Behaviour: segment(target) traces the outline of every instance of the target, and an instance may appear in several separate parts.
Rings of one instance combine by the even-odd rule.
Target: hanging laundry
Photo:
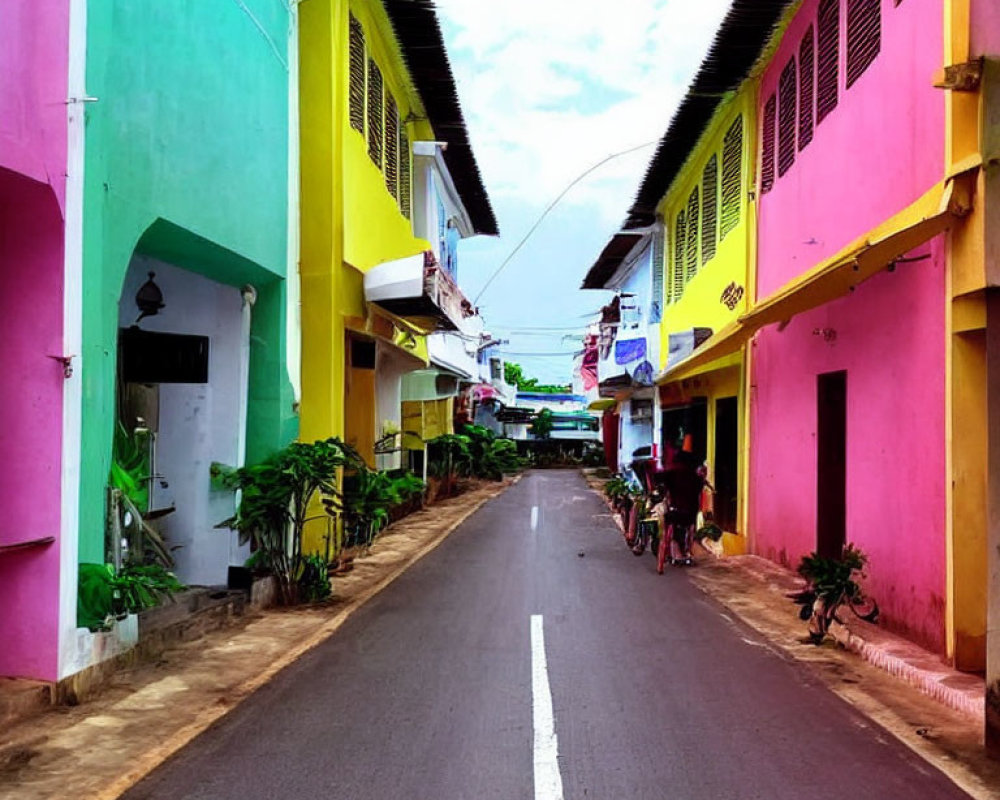
[[[615,343],[615,362],[619,365],[624,365],[645,359],[646,353],[646,338],[638,338],[640,339],[620,340]]]

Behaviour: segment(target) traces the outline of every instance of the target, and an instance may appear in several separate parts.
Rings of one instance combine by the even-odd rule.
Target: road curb
[[[435,549],[482,506],[504,493],[520,481],[521,475],[517,475],[496,493],[472,503],[446,528],[378,581],[350,600],[347,606],[318,628],[315,632],[271,663],[267,669],[237,685],[229,694],[235,701],[207,708],[190,723],[166,738],[159,746],[143,755],[130,770],[92,796],[92,800],[116,800],[194,739],[232,711],[280,672],[332,636],[351,615],[386,588],[411,567]]]

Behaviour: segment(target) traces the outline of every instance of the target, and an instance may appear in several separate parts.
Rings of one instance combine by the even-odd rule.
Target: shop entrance
[[[820,556],[831,558],[840,558],[846,539],[846,493],[847,371],[839,371],[817,375],[817,551]]]

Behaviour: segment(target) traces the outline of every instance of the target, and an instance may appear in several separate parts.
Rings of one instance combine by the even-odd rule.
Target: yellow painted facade
[[[756,81],[750,80],[723,101],[656,210],[664,222],[665,240],[664,288],[666,293],[661,327],[661,373],[666,367],[670,334],[697,327],[710,328],[716,335],[736,327],[738,318],[747,311],[755,290],[755,205],[751,199],[756,149]],[[726,555],[746,553],[746,481],[749,453],[745,350],[742,338],[721,336],[726,340],[715,359],[676,376],[661,377],[661,408],[686,402],[691,397],[707,398],[707,463],[710,481],[714,482],[718,401],[736,396],[738,407],[737,498],[737,532],[728,530],[721,541]],[[715,252],[707,258],[701,228],[697,236],[697,271],[682,282],[677,279],[679,268],[689,274],[690,247],[687,228],[692,192],[698,191],[698,218],[704,221],[706,168],[714,157],[716,168],[716,212],[719,227],[715,240]],[[723,232],[723,179],[726,138],[737,127],[742,127],[739,163],[738,219]]]
[[[953,229],[948,244],[946,323],[950,342],[946,342],[946,399],[947,470],[951,480],[947,481],[946,550],[946,655],[959,669],[977,671],[985,669],[988,607],[987,545],[988,541],[988,431],[985,291],[987,282],[986,235],[986,177],[982,169],[977,176],[971,215]],[[970,165],[984,162],[983,90],[971,92],[946,91],[946,174],[951,175]],[[946,0],[945,5],[945,43],[942,65],[966,63],[970,56],[970,0]],[[988,61],[984,82],[989,82],[991,69]]]
[[[364,300],[363,273],[382,262],[415,255],[430,249],[429,243],[414,236],[411,222],[386,184],[385,146],[379,165],[370,157],[367,139],[368,116],[363,133],[350,125],[350,42],[352,17],[363,29],[365,56],[376,64],[382,79],[384,103],[391,96],[398,109],[403,142],[435,138],[420,100],[412,84],[384,8],[379,0],[310,0],[299,7],[300,141],[302,380],[300,435],[304,442],[334,436],[353,442],[372,464],[376,430],[374,373],[350,366],[351,339],[380,342],[380,346],[401,348],[426,362],[426,340],[370,312]],[[319,530],[307,533],[306,549],[315,549],[321,543]],[[409,147],[399,160],[408,172],[411,162]]]

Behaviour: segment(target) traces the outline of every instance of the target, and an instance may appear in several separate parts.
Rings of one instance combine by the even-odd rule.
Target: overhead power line
[[[478,305],[480,299],[490,285],[537,229],[550,212],[574,186],[590,174],[605,164],[614,159],[656,144],[660,140],[653,140],[609,155],[583,172],[571,181],[562,191],[545,209],[525,235],[492,274],[472,302],[474,306]]]

